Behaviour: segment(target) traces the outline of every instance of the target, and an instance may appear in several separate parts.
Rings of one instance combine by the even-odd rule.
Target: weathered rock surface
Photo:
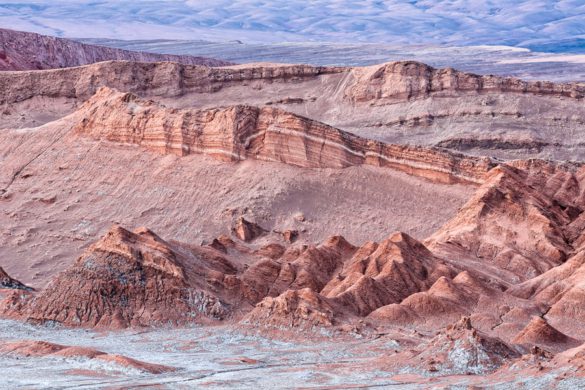
[[[169,109],[150,101],[144,101],[131,94],[119,92],[103,87],[71,117],[74,132],[91,138],[139,145],[159,152],[186,155],[193,153],[204,153],[225,161],[240,161],[248,158],[280,162],[303,167],[337,168],[365,164],[392,168],[440,182],[462,181],[476,183],[482,182],[483,177],[494,164],[489,158],[472,158],[435,149],[386,144],[362,138],[315,121],[273,107],[238,106],[206,110],[183,110]]]
[[[513,283],[535,277],[546,271],[563,263],[573,251],[572,240],[567,234],[567,230],[583,209],[582,169],[578,166],[565,166],[542,162],[532,162],[525,166],[502,165],[492,170],[481,187],[455,217],[428,240],[431,248],[457,258],[464,258],[483,263],[487,272],[493,271],[498,277]]]
[[[507,159],[534,157],[565,159],[581,159],[585,156],[582,118],[585,110],[581,103],[584,86],[578,83],[525,82],[517,79],[469,74],[449,69],[434,69],[426,65],[410,61],[397,62],[361,68],[317,67],[302,65],[255,64],[215,68],[169,63],[144,63],[116,61],[73,68],[19,73],[7,72],[0,73],[0,87],[5,92],[0,98],[3,107],[0,128],[37,126],[70,113],[103,86],[134,93],[145,98],[155,98],[174,108],[206,108],[246,103],[257,106],[267,105],[284,109],[362,136],[392,143],[439,146],[483,156],[493,156]]]
[[[511,359],[519,357],[519,353],[500,340],[489,336],[480,332],[473,327],[468,317],[464,317],[456,323],[449,326],[423,346],[409,359],[411,365],[438,375],[479,374],[493,372]]]
[[[139,229],[133,233],[115,225],[103,238],[88,249],[69,269],[62,273],[46,288],[27,302],[19,310],[22,317],[30,321],[43,323],[48,321],[71,325],[111,328],[171,323],[185,323],[200,315],[221,318],[228,312],[219,300],[189,284],[188,272],[181,263],[182,256],[169,244],[147,229]]]
[[[357,251],[351,259],[344,264],[342,269],[323,289],[322,293],[327,297],[345,307],[350,308],[356,315],[365,316],[380,307],[393,303],[399,303],[410,295],[427,289],[441,276],[450,275],[451,271],[441,260],[437,258],[422,244],[403,233],[395,233],[379,244],[373,243],[367,243]]]
[[[309,288],[305,288],[298,290],[287,290],[276,298],[268,297],[263,300],[244,318],[242,322],[247,325],[252,325],[273,327],[307,329],[332,326],[334,322],[334,310],[329,302],[323,297]]]
[[[171,61],[190,65],[223,66],[231,64],[224,61],[201,57],[196,57],[185,55],[169,55],[130,51],[80,43],[75,41],[32,33],[4,29],[0,29],[0,71],[14,71],[47,69],[72,67],[105,61],[118,60],[149,62]]]
[[[24,290],[28,291],[32,290],[31,288],[25,285],[19,281],[9,276],[6,272],[1,266],[0,268],[0,289],[9,289]]]
[[[581,339],[585,338],[585,332],[580,325],[585,318],[585,311],[583,282],[585,278],[585,253],[580,251],[563,264],[519,285],[513,286],[510,290],[510,294],[526,299],[531,299],[546,305],[548,308],[545,318],[555,327],[561,331]]]
[[[44,341],[39,341],[27,340],[24,341],[4,343],[0,348],[0,352],[6,355],[21,357],[48,357],[66,359],[84,359],[96,361],[101,361],[105,363],[112,363],[122,367],[134,369],[151,374],[159,374],[176,371],[173,367],[143,362],[121,355],[109,354],[95,349],[82,347],[60,345]]]
[[[477,305],[481,297],[490,297],[494,295],[493,291],[467,271],[463,271],[452,279],[447,276],[441,276],[428,290],[414,293],[399,302],[380,307],[369,314],[368,318],[378,323],[389,323],[411,328],[431,330],[444,327],[455,322],[463,316],[468,316],[478,310]]]
[[[501,93],[524,93],[563,96],[579,99],[585,98],[585,86],[576,83],[572,84],[557,84],[550,82],[530,82],[512,78],[507,78],[490,75],[478,75],[461,72],[451,68],[439,69],[414,61],[406,61],[353,69],[355,82],[346,89],[345,94],[347,98],[357,101],[373,101],[377,104],[391,104],[396,102],[434,97],[446,97],[459,93],[475,93],[484,94],[496,92]]]
[[[548,324],[546,320],[540,317],[534,317],[526,326],[513,340],[514,343],[519,344],[535,345],[542,348],[555,352],[565,350],[579,345],[578,341],[569,337]]]

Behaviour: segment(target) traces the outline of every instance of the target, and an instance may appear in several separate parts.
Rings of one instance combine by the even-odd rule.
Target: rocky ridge
[[[66,39],[6,29],[0,29],[0,71],[13,71],[34,70],[75,67],[104,61],[119,60],[149,62],[171,61],[189,65],[220,66],[230,65],[229,62],[208,58],[185,55],[172,55],[138,52],[86,44]]]
[[[417,62],[404,61],[359,68],[321,67],[261,63],[213,68],[165,62],[151,63],[124,61],[109,61],[73,68],[28,72],[0,72],[0,86],[5,92],[0,98],[1,106],[0,127],[22,127],[37,126],[71,113],[104,86],[156,100],[170,107],[203,109],[243,104],[280,108],[362,136],[390,143],[441,147],[473,154],[508,159],[532,157],[566,159],[581,159],[585,154],[581,132],[567,129],[583,129],[583,85],[579,83],[530,82],[511,78],[475,75],[450,69],[436,69]]]
[[[473,158],[436,149],[387,144],[361,138],[318,122],[272,107],[237,106],[205,110],[180,110],[166,108],[151,101],[145,101],[129,93],[123,93],[103,87],[70,118],[74,133],[96,139],[137,145],[163,153],[186,155],[193,153],[204,153],[225,161],[238,161],[250,158],[284,163],[309,168],[339,168],[363,164],[388,167],[441,182],[463,181],[481,184],[484,175],[494,164],[489,158]]]
[[[465,109],[458,116],[502,115],[518,119],[516,113],[495,110],[509,99],[535,98],[537,112],[544,103],[582,104],[583,85],[527,82],[434,69],[418,63],[402,62],[367,68],[322,68],[270,65],[217,68],[193,67],[170,63],[109,62],[74,69],[0,74],[6,88],[4,117],[23,106],[65,100],[74,112],[45,126],[11,132],[19,141],[17,155],[4,165],[7,179],[0,200],[8,205],[23,194],[13,185],[34,175],[28,168],[37,158],[65,143],[70,149],[82,143],[105,154],[115,150],[132,151],[128,160],[112,160],[97,167],[104,187],[113,186],[109,194],[98,189],[91,197],[113,196],[124,209],[132,202],[106,171],[131,160],[163,155],[140,173],[147,177],[165,172],[143,199],[155,196],[152,207],[132,216],[161,212],[172,216],[152,228],[174,225],[188,231],[190,215],[172,214],[156,200],[177,195],[166,180],[185,173],[176,169],[182,160],[209,164],[238,166],[249,178],[260,161],[327,170],[367,165],[398,170],[436,182],[480,185],[473,196],[441,227],[423,242],[399,231],[384,239],[355,245],[338,235],[312,243],[302,237],[305,231],[271,228],[244,219],[241,215],[255,213],[253,208],[240,211],[227,207],[224,212],[234,229],[200,244],[163,239],[146,227],[130,231],[116,224],[41,291],[29,291],[1,271],[0,281],[11,290],[0,306],[2,315],[32,322],[104,329],[151,326],[229,323],[247,331],[276,332],[290,330],[322,335],[338,334],[371,337],[408,334],[416,348],[397,357],[411,366],[440,374],[487,374],[521,359],[551,360],[547,363],[582,365],[583,276],[585,211],[585,171],[582,164],[531,159],[508,161],[467,156],[435,148],[401,145],[361,137],[314,119],[309,108],[320,98],[309,95],[317,91],[338,105],[333,111],[345,116],[344,107],[390,117],[410,104],[451,104],[459,98],[472,100],[484,107],[478,113]],[[39,194],[23,203],[27,207],[2,214],[6,221],[17,221],[35,207],[53,207],[58,197]],[[236,91],[238,101],[262,91],[253,104],[218,104],[214,97]],[[71,171],[78,171],[85,153],[77,153],[71,170],[66,165],[52,167],[69,182]],[[35,237],[34,228],[12,241],[16,247]],[[412,115],[431,126],[438,118],[429,113]],[[51,140],[38,149],[28,147],[47,132]],[[64,211],[76,210],[82,197],[58,206]],[[190,159],[192,154],[206,154],[225,163]],[[317,84],[301,98],[288,93],[303,90],[309,84]],[[213,196],[220,198],[231,192],[220,184]],[[20,227],[13,224],[3,236],[9,237]],[[274,193],[258,202],[273,201],[280,194]],[[193,107],[187,102],[195,96],[202,100]],[[167,107],[173,99],[182,100],[178,107]],[[260,102],[273,91],[280,91],[268,101]],[[202,183],[182,183],[193,190]],[[140,96],[158,97],[158,102],[146,100]],[[121,93],[102,84],[120,86]],[[156,152],[147,154],[135,145]],[[92,221],[79,221],[81,229]],[[68,154],[66,147],[55,153]]]

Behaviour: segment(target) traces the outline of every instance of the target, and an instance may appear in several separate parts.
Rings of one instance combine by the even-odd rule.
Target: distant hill
[[[0,29],[0,71],[35,70],[71,67],[111,60],[124,60],[146,62],[172,61],[188,65],[220,66],[229,65],[229,62],[209,58],[184,55],[173,55],[138,52],[81,43],[66,39],[6,29]]]

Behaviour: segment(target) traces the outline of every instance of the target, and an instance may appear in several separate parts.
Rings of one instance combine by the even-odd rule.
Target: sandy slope
[[[385,237],[389,231],[401,230],[423,239],[451,217],[473,190],[463,185],[440,185],[383,168],[367,167],[352,167],[345,169],[304,169],[276,163],[249,161],[238,163],[224,163],[199,155],[180,157],[147,152],[138,147],[124,146],[72,137],[64,123],[36,129],[7,131],[0,132],[0,160],[5,168],[26,166],[0,200],[2,227],[0,254],[7,272],[22,281],[37,286],[43,285],[57,272],[69,265],[82,250],[102,235],[114,221],[127,226],[157,226],[157,234],[186,242],[198,243],[228,232],[237,216],[244,215],[269,229],[297,228],[306,230],[301,237],[312,242],[320,241],[334,232],[342,234],[354,243]],[[3,186],[11,181],[13,169],[3,169],[0,179]],[[296,222],[293,216],[298,213],[305,214],[306,222]]]

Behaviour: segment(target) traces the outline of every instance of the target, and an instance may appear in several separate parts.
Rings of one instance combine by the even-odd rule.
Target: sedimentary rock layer
[[[129,93],[122,93],[103,87],[73,115],[72,120],[79,122],[72,127],[75,133],[97,139],[134,144],[163,153],[183,155],[194,153],[204,153],[226,161],[240,161],[248,158],[280,162],[303,167],[317,168],[340,168],[363,164],[394,168],[415,175],[441,182],[459,181],[481,183],[486,172],[495,165],[489,158],[475,158],[436,149],[389,144],[365,139],[318,122],[272,107],[237,106],[206,110],[185,110],[169,109],[150,101],[142,100]]]
[[[389,104],[402,101],[431,97],[447,97],[455,94],[476,93],[482,94],[493,93],[523,93],[543,95],[564,96],[579,99],[585,98],[585,86],[577,83],[560,84],[551,82],[525,81],[519,79],[488,75],[479,75],[461,72],[451,68],[441,69],[436,69],[427,65],[412,61],[405,61],[360,68],[352,68],[355,80],[345,91],[345,96],[355,101],[372,101],[376,104]]]
[[[218,68],[210,68],[205,66],[185,65],[175,62],[155,62],[151,63],[128,61],[107,61],[90,65],[71,68],[24,72],[0,72],[0,89],[6,92],[0,98],[0,103],[15,103],[36,97],[64,98],[85,100],[92,96],[101,86],[105,86],[146,96],[178,97],[190,92],[211,93],[229,85],[245,83],[254,80],[261,80],[269,83],[274,80],[289,81],[293,82],[307,78],[313,78],[322,74],[343,72],[343,68],[315,67],[304,65],[276,66],[258,66]]]
[[[179,96],[191,92],[213,92],[226,86],[254,81],[289,80],[313,79],[326,74],[340,74],[345,77],[339,86],[343,92],[343,98],[355,102],[371,102],[376,105],[400,102],[429,97],[445,97],[469,94],[509,93],[560,96],[581,100],[585,95],[585,85],[578,83],[563,83],[524,81],[520,79],[470,74],[452,69],[436,69],[421,63],[410,61],[395,62],[361,68],[263,64],[216,68],[207,68],[178,62],[170,63],[146,63],[130,57],[127,61],[111,61],[71,68],[18,73],[10,72],[0,73],[0,86],[6,91],[0,103],[18,102],[34,96],[43,96],[88,99],[101,85],[131,92],[142,92],[150,96]]]

